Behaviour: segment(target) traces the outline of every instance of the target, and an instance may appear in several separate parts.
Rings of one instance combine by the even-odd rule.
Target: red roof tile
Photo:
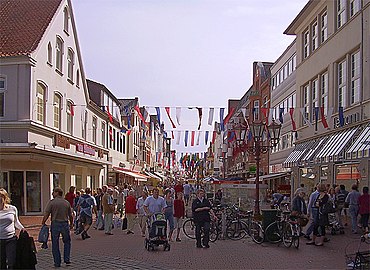
[[[44,33],[55,13],[61,2],[61,0],[0,0],[0,57],[9,56],[27,55],[36,49]]]

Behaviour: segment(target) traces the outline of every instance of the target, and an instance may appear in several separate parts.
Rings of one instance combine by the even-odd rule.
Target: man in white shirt
[[[158,188],[154,188],[153,191],[153,195],[148,197],[145,201],[144,204],[144,209],[145,213],[149,216],[155,213],[159,212],[163,212],[165,207],[167,206],[165,201],[164,198],[159,196],[159,192]]]

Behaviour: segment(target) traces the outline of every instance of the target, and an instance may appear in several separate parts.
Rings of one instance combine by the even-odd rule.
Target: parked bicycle
[[[193,218],[188,218],[183,224],[183,231],[186,237],[190,238],[191,239],[196,239],[195,232],[195,224]],[[218,225],[217,221],[211,220],[210,225],[210,242],[215,242],[218,238],[221,231]]]
[[[274,243],[278,243],[282,241],[285,247],[291,247],[292,245],[298,248],[299,246],[300,229],[298,221],[295,217],[291,217],[290,212],[278,210],[277,218],[279,219],[275,221],[268,225],[265,231],[265,236],[267,241]]]
[[[352,241],[352,242],[348,243],[345,249],[345,256],[347,265],[347,269],[370,269],[370,239],[365,235],[361,237],[360,242],[356,248],[352,245],[356,243]],[[355,249],[355,253],[351,253],[350,250],[352,250]]]

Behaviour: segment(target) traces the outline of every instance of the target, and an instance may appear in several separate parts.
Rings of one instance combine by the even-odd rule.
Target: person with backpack
[[[91,190],[88,186],[85,190],[85,194],[81,195],[77,204],[79,216],[80,216],[80,228],[82,240],[84,240],[90,238],[90,237],[87,233],[92,223],[92,211],[94,210],[95,215],[97,216],[97,206],[95,198],[91,195]]]

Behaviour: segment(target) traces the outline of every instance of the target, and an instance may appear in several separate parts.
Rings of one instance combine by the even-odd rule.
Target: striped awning
[[[367,157],[367,159],[370,155],[370,123],[366,125],[357,138],[349,148],[346,154],[346,158],[349,159],[355,159]]]
[[[314,140],[310,140],[302,143],[296,144],[295,148],[294,149],[290,154],[283,164],[283,167],[292,167],[297,165],[297,164],[305,154],[307,151],[315,142]]]
[[[308,162],[312,161],[315,157],[315,155],[325,144],[328,139],[327,135],[326,137],[322,137],[315,140],[313,144],[310,145],[310,146],[302,157],[301,159],[301,163]]]
[[[353,139],[356,133],[359,128],[359,126],[336,132],[328,137],[327,141],[316,155],[315,159],[320,162],[325,162],[336,161],[340,159],[344,159],[345,158],[344,154],[344,150]]]

